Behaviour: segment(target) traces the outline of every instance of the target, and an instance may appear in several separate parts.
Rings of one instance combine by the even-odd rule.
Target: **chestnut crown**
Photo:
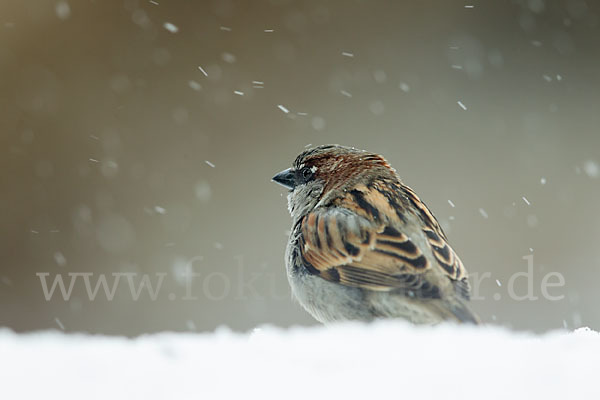
[[[280,172],[272,180],[293,191],[298,186],[316,180],[322,181],[324,185],[323,193],[334,188],[341,187],[369,176],[383,177],[388,179],[399,180],[395,171],[382,156],[362,150],[338,145],[324,145],[303,151],[295,160],[292,167]]]

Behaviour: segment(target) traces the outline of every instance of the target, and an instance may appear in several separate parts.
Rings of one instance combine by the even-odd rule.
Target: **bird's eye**
[[[310,167],[303,167],[299,172],[297,176],[297,180],[301,183],[305,183],[309,181],[313,178],[314,174],[313,169]]]

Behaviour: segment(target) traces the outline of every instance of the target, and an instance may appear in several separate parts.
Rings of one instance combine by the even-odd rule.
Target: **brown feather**
[[[359,184],[334,201],[332,206],[316,209],[303,218],[301,228],[303,243],[301,250],[304,259],[309,262],[321,278],[345,285],[379,291],[402,290],[426,290],[433,297],[437,288],[433,288],[426,278],[434,268],[436,273],[445,276],[458,285],[456,292],[468,291],[468,284],[464,284],[465,271],[461,261],[446,241],[445,235],[436,219],[410,188],[398,182],[393,184],[374,182],[369,185]],[[408,202],[412,205],[417,217],[423,222],[423,236],[429,248],[424,250],[403,231],[409,211]],[[432,263],[427,254],[433,254]],[[390,193],[390,187],[397,189]]]

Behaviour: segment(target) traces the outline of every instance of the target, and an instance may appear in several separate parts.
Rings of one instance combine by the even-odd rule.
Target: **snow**
[[[57,250],[54,254],[54,259],[57,264],[58,265],[62,267],[66,265],[67,263],[66,258],[62,252],[58,251]]]
[[[222,52],[221,58],[227,63],[232,64],[236,62],[237,58],[235,55],[229,52],[224,52],[223,54]]]
[[[55,11],[58,18],[62,20],[65,20],[69,18],[71,14],[71,10],[69,5],[68,2],[64,1],[59,1],[55,6]]]
[[[196,91],[198,91],[202,89],[202,86],[197,81],[193,80],[189,80],[188,82],[188,86],[192,89]]]
[[[479,212],[486,220],[489,217],[487,213],[483,208],[479,208]]]
[[[165,22],[163,25],[163,27],[167,30],[172,33],[177,33],[179,30],[179,28],[174,24],[170,22]]]
[[[415,327],[399,322],[382,322],[369,325],[350,323],[326,327],[281,329],[266,327],[249,334],[238,334],[222,329],[210,334],[170,333],[142,336],[134,339],[61,333],[56,331],[25,334],[17,334],[6,329],[0,330],[0,369],[2,398],[87,399],[188,399],[195,398],[260,399],[355,398],[531,399],[600,398],[600,387],[597,383],[597,357],[600,353],[600,334],[584,328],[573,332],[559,331],[541,335],[511,332],[502,328],[443,325],[432,327]]]
[[[203,74],[204,75],[207,77],[208,77],[208,75],[206,71],[204,70],[202,66],[198,66],[198,68]]]
[[[587,160],[584,164],[583,169],[586,174],[591,178],[598,178],[600,175],[600,167],[595,161],[591,160]]]
[[[60,320],[59,318],[55,318],[55,321],[57,325],[58,325],[60,329],[64,331],[65,330],[65,326],[63,324]]]

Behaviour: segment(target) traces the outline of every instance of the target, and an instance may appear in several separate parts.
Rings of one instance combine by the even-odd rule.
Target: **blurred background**
[[[473,306],[486,322],[534,331],[585,326],[600,330],[599,294],[600,186],[600,58],[599,5],[583,0],[461,1],[165,1],[14,0],[0,2],[0,230],[0,325],[19,331],[46,329],[132,335],[158,331],[207,331],[222,326],[244,331],[265,323],[281,326],[316,324],[291,298],[282,259],[290,225],[284,189],[269,181],[275,173],[287,167],[306,146],[337,143],[382,153],[435,213],[475,281],[477,291]],[[542,292],[543,281],[558,285],[547,290],[551,298]],[[64,281],[65,297],[56,278]]]

